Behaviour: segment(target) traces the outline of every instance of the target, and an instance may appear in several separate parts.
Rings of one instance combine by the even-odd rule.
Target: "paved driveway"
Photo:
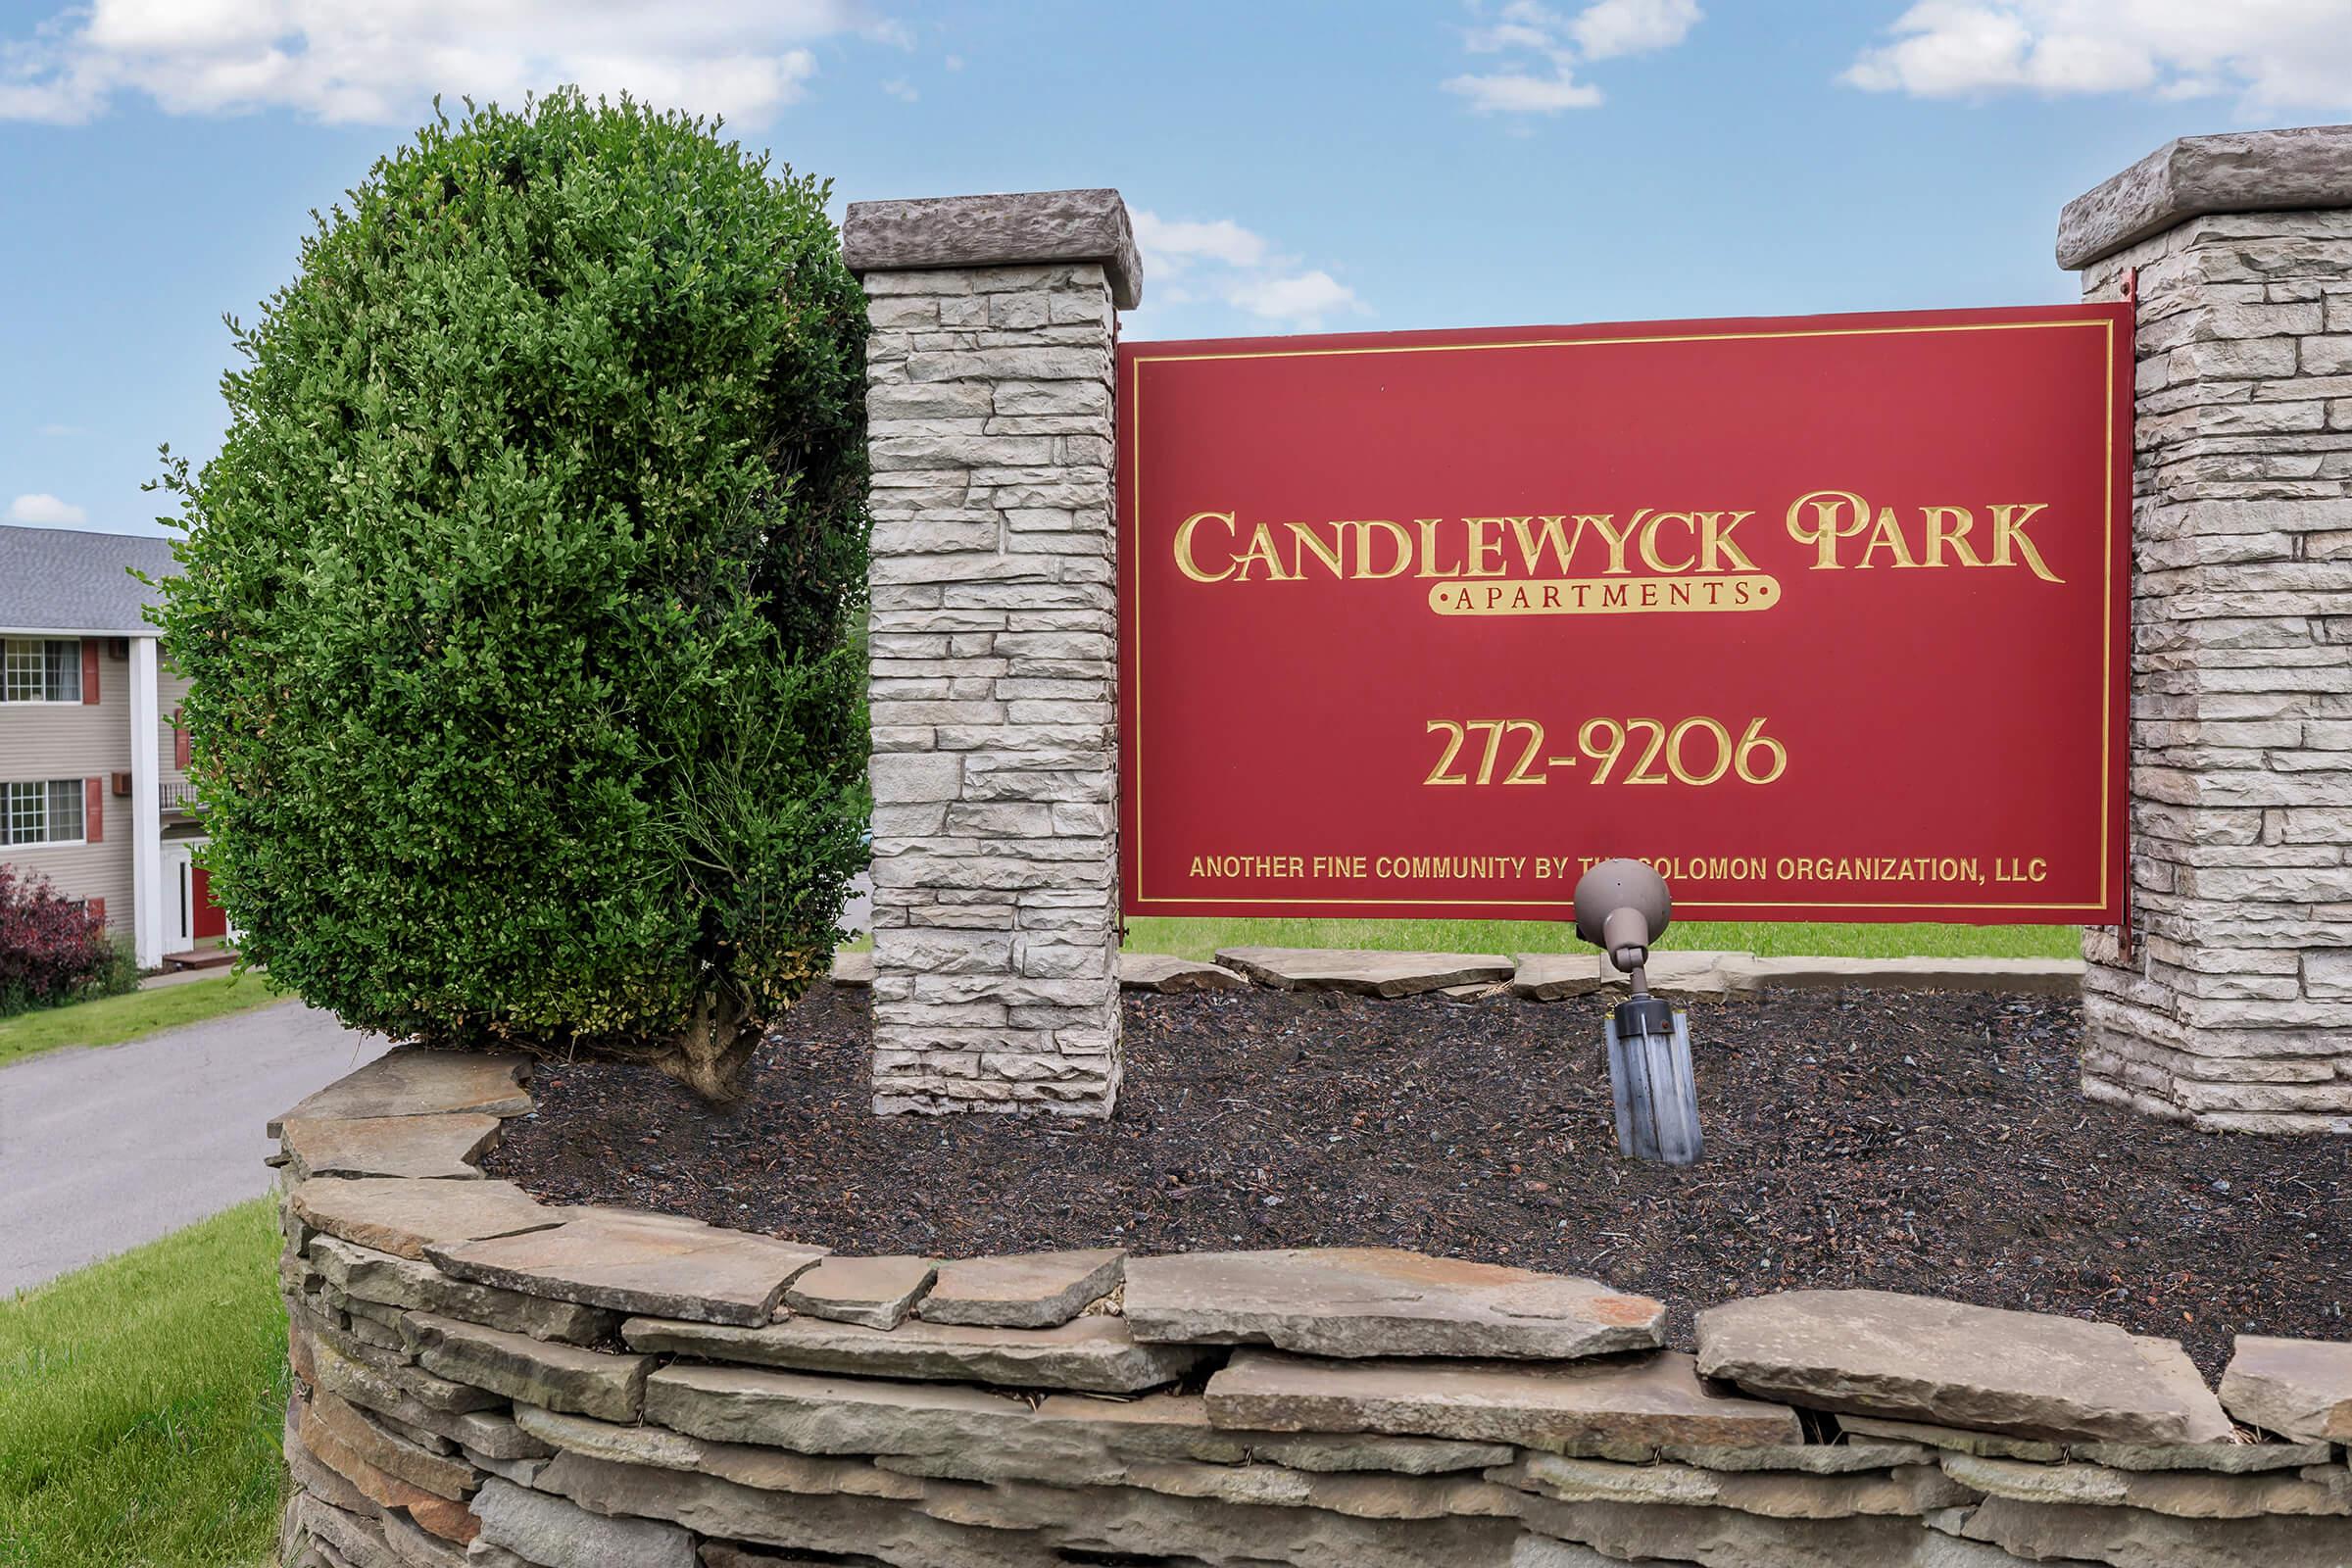
[[[291,1000],[113,1047],[54,1052],[0,1069],[0,1297],[169,1232],[269,1190],[273,1175],[262,1162],[274,1149],[263,1130],[267,1119],[387,1049],[386,1040],[344,1030],[331,1015]]]

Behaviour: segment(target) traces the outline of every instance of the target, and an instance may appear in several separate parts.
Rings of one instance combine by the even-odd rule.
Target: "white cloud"
[[[1321,269],[1307,269],[1298,257],[1280,254],[1267,239],[1231,220],[1165,220],[1150,210],[1137,210],[1131,217],[1143,259],[1147,300],[1155,323],[1165,309],[1218,304],[1259,321],[1303,330],[1317,330],[1333,315],[1368,313],[1368,308],[1353,289]]]
[[[1596,0],[1569,24],[1568,31],[1587,61],[1597,60],[1678,46],[1704,15],[1695,0]]]
[[[9,507],[9,517],[13,522],[48,526],[77,526],[87,521],[86,510],[48,493],[29,493],[17,496]]]
[[[1891,24],[1888,41],[1864,49],[1841,78],[1852,86],[1929,98],[1970,98],[2021,90],[2049,94],[2144,93],[2165,101],[2233,94],[2250,113],[2352,108],[2352,0],[1919,0]]]
[[[1604,99],[1599,88],[1573,80],[1568,66],[1563,62],[1551,75],[1536,75],[1523,73],[1466,74],[1446,79],[1442,86],[1470,100],[1473,109],[1480,113],[1555,113],[1565,109],[1597,107]]]
[[[818,67],[810,43],[855,35],[883,46],[910,47],[912,34],[860,0],[715,0],[684,6],[642,0],[90,0],[36,24],[28,36],[0,38],[0,118],[76,123],[101,116],[121,97],[145,97],[170,114],[199,115],[286,108],[328,122],[412,123],[434,93],[518,104],[525,93],[571,81],[596,94],[630,93],[649,102],[760,125],[802,97]]]
[[[890,96],[904,102],[912,103],[919,99],[919,90],[904,76],[885,80],[880,84],[883,91]]]
[[[1155,262],[1180,265],[1192,259],[1206,258],[1239,268],[1256,267],[1264,261],[1268,248],[1265,240],[1230,220],[1203,221],[1169,221],[1148,211],[1135,213],[1133,220],[1139,244]]]
[[[1543,115],[1597,106],[1605,100],[1600,88],[1576,76],[1580,64],[1678,46],[1704,15],[1696,0],[1594,0],[1571,17],[1534,0],[1508,0],[1490,18],[1481,10],[1481,21],[1466,31],[1463,44],[1470,53],[1512,56],[1501,70],[1457,74],[1443,81],[1444,89],[1465,98],[1479,114]]]
[[[85,435],[89,433],[87,427],[62,422],[49,422],[38,426],[37,433],[44,438],[62,438]]]
[[[1362,310],[1362,304],[1352,289],[1333,278],[1328,272],[1319,269],[1294,274],[1256,277],[1238,282],[1227,295],[1231,302],[1254,315],[1278,321],[1318,322],[1325,317],[1344,310]]]

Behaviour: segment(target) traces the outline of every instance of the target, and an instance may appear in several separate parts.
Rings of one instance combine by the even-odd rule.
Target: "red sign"
[[[1130,913],[1554,917],[1593,859],[1632,855],[1661,867],[1683,914],[1695,918],[2107,922],[2119,919],[2126,878],[2123,807],[2132,354],[2129,306],[2080,307],[1121,345],[1118,367],[1123,903]]]

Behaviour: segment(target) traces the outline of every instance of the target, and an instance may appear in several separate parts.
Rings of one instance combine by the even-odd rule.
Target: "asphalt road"
[[[163,1235],[269,1190],[274,1175],[262,1162],[274,1149],[263,1130],[268,1119],[387,1049],[388,1041],[344,1030],[331,1015],[292,1000],[111,1047],[57,1051],[0,1069],[0,1297]]]

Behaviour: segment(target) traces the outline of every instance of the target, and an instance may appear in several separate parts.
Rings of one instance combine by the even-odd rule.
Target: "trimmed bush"
[[[26,876],[14,866],[0,861],[0,1016],[71,1002],[89,995],[110,994],[136,986],[135,963],[124,976],[116,946],[108,939],[103,918],[84,905],[58,892],[45,875]]]
[[[762,1023],[826,970],[867,814],[860,612],[865,558],[862,299],[823,209],[830,187],[717,140],[714,124],[562,91],[515,114],[488,108],[430,124],[374,170],[302,245],[300,274],[233,336],[244,365],[222,380],[232,418],[219,455],[196,473],[165,455],[186,531],[161,618],[171,659],[189,678],[195,779],[208,808],[212,885],[253,961],[349,1024],[425,1040],[647,1057],[708,1095],[729,1094]]]

